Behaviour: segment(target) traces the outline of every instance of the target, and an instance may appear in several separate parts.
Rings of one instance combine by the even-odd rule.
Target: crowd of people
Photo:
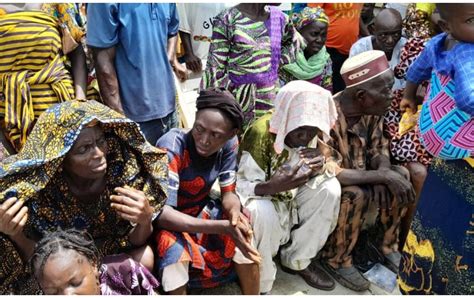
[[[297,275],[314,288],[331,292],[337,283],[359,293],[369,289],[370,283],[363,274],[379,262],[395,273],[401,294],[474,294],[474,207],[474,4],[440,4],[376,5],[372,3],[298,3],[282,10],[277,3],[162,3],[24,4],[0,4],[0,294],[186,294],[194,289],[211,288],[237,280],[244,295],[270,294],[276,279],[277,265],[285,272]],[[192,127],[180,126],[179,99],[175,80],[186,81],[191,74],[201,77]]]

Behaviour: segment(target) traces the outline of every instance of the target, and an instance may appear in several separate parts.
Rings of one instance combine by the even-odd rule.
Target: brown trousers
[[[352,266],[352,251],[357,242],[363,224],[367,215],[367,211],[372,208],[371,204],[379,204],[373,200],[373,188],[367,184],[362,186],[348,186],[342,188],[341,204],[337,226],[333,233],[329,237],[322,254],[322,256],[333,268],[346,267]],[[376,223],[381,226],[384,233],[380,249],[382,253],[390,253],[398,250],[398,236],[401,219],[406,210],[405,206],[399,206],[397,199],[392,197],[391,208],[387,209],[378,209],[379,214]]]

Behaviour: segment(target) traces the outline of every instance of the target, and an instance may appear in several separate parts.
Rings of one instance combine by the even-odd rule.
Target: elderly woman
[[[292,18],[292,22],[295,28],[304,39],[306,44],[298,49],[296,55],[296,59],[292,58],[294,55],[294,48],[286,46],[282,49],[281,65],[279,75],[282,85],[294,80],[305,80],[322,87],[331,92],[332,92],[332,65],[330,57],[326,50],[325,44],[327,35],[327,30],[329,21],[323,9],[319,7],[315,8],[306,7],[299,13],[295,13]]]
[[[242,212],[241,204],[235,192],[238,143],[236,135],[242,127],[243,115],[241,108],[230,92],[218,89],[202,90],[197,100],[197,110],[195,123],[190,131],[173,129],[159,139],[157,146],[167,148],[169,160],[169,189],[166,204],[158,220],[158,225],[162,228],[156,236],[159,265],[164,290],[172,294],[186,294],[187,288],[210,288],[234,279],[236,273],[239,279],[243,294],[259,294],[258,252],[251,245],[251,230],[248,220]],[[218,178],[221,191],[221,200],[210,199],[211,187]]]
[[[126,252],[148,268],[153,268],[153,253],[145,244],[153,229],[152,220],[156,215],[165,196],[167,170],[165,153],[146,142],[135,123],[105,106],[94,101],[70,101],[53,106],[41,115],[22,150],[18,154],[5,159],[0,168],[0,227],[1,293],[32,293],[27,287],[35,285],[24,281],[32,276],[26,271],[22,263],[31,256],[34,245],[48,231],[71,228],[85,230],[91,234],[101,254],[106,255]]]
[[[341,188],[335,176],[339,171],[338,162],[341,158],[337,152],[325,144],[324,140],[328,140],[330,130],[337,117],[336,109],[330,92],[318,86],[305,81],[293,81],[283,87],[277,95],[274,112],[270,112],[258,119],[244,134],[241,144],[242,157],[240,161],[237,182],[237,189],[243,205],[250,211],[258,250],[262,256],[261,277],[260,287],[262,292],[271,291],[277,270],[272,258],[280,251],[280,257],[283,270],[301,276],[310,286],[324,290],[332,290],[335,285],[334,281],[316,264],[311,261],[324,246],[328,237],[336,226],[339,211]]]

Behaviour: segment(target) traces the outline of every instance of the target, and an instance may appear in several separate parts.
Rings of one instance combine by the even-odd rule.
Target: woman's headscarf
[[[243,119],[244,117],[243,112],[239,104],[236,100],[234,96],[228,91],[224,89],[220,88],[213,88],[209,89],[201,90],[196,102],[197,111],[208,108],[212,108],[217,109],[225,113],[233,123],[236,128],[241,129],[243,124]]]
[[[280,89],[275,100],[275,111],[271,119],[269,131],[276,134],[274,146],[275,151],[278,155],[283,151],[285,139],[288,133],[302,126],[310,126],[319,128],[324,134],[325,141],[329,140],[330,131],[337,119],[337,111],[331,93],[320,86],[304,81],[292,81]]]
[[[137,124],[122,115],[95,101],[77,101],[73,100],[52,106],[41,115],[20,152],[5,159],[0,165],[0,204],[12,196],[27,202],[29,216],[24,232],[29,238],[41,236],[37,234],[57,229],[58,227],[83,229],[89,225],[88,232],[99,240],[101,246],[100,251],[102,255],[115,254],[133,247],[127,236],[133,227],[131,223],[120,218],[110,206],[109,196],[115,187],[128,185],[133,188],[143,191],[157,214],[166,200],[167,180],[167,157],[165,152],[147,143],[140,131]],[[79,208],[73,196],[63,184],[65,180],[62,173],[63,161],[84,127],[88,127],[92,124],[100,125],[103,130],[107,144],[107,153],[106,194],[93,205]],[[13,287],[13,292],[18,292],[17,286],[25,287],[30,285],[28,273],[16,248],[8,238],[0,233],[0,244],[4,265],[0,270],[0,275],[9,277],[0,284],[0,290]],[[34,291],[35,287],[33,283],[28,292]]]
[[[307,59],[304,54],[303,50],[307,46],[305,41],[298,50],[295,51],[295,59],[290,61],[284,62],[283,63],[282,69],[290,74],[298,80],[311,80],[322,74],[325,69],[331,55],[328,54],[325,46],[322,47],[320,51]],[[299,13],[293,14],[292,19],[293,24],[297,31],[294,33],[304,39],[300,34],[299,31],[307,25],[313,22],[317,21],[328,24],[329,20],[323,9],[319,7],[313,8],[307,7]]]
[[[311,7],[306,7],[299,13],[294,13],[292,16],[291,20],[295,28],[299,31],[304,27],[309,24],[313,22],[318,21],[327,24],[329,24],[329,19],[322,8],[320,7],[313,8]]]
[[[149,197],[154,199],[149,203],[154,207],[160,206],[166,198],[167,182],[167,158],[165,152],[152,146],[145,140],[136,123],[111,109],[95,101],[78,101],[74,100],[52,106],[41,115],[20,152],[5,159],[0,165],[0,203],[13,196],[21,200],[28,200],[40,192],[55,176],[57,172],[62,170],[62,164],[66,155],[72,147],[82,129],[92,122],[98,121],[106,135],[109,154],[116,151],[123,157],[123,164],[115,164],[113,169],[122,169],[114,172],[110,167],[113,161],[107,159],[109,169],[116,185],[128,185],[132,187],[138,176],[145,182],[141,190]]]

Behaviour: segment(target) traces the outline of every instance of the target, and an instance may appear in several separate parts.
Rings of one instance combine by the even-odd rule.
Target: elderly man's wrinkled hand
[[[399,201],[400,205],[405,205],[414,202],[415,198],[415,192],[413,187],[410,181],[397,172],[392,170],[387,169],[383,171],[383,175],[385,179],[386,183],[385,184],[388,188],[392,195]]]
[[[386,186],[382,184],[377,184],[379,185],[374,185],[373,189],[374,191],[374,195],[373,199],[378,205],[380,209],[390,209],[391,204],[392,200],[392,195],[389,190]]]

